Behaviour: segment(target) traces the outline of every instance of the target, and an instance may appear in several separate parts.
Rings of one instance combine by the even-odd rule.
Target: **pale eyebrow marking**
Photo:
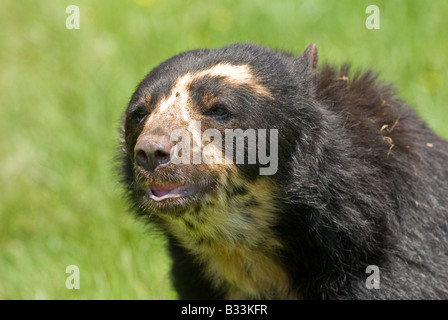
[[[188,73],[182,76],[176,81],[171,90],[170,95],[166,102],[171,101],[175,98],[177,94],[182,95],[188,95],[188,89],[192,82],[206,76],[215,77],[222,77],[229,83],[236,86],[246,85],[255,93],[265,97],[272,97],[270,91],[265,87],[258,83],[248,65],[234,65],[227,63],[220,63],[209,68],[195,73]],[[169,106],[169,103],[162,103],[160,107],[161,112],[165,111]]]
[[[227,63],[220,63],[208,69],[199,72],[192,75],[191,80],[192,81],[199,79],[205,76],[218,77],[222,77],[231,84],[236,86],[245,85],[252,89],[256,93],[260,95],[270,97],[271,95],[270,91],[265,87],[258,83],[248,65],[234,65]]]
[[[192,73],[192,72],[187,73],[178,78],[171,89],[168,97],[162,100],[159,105],[157,113],[165,113],[170,112],[179,114],[183,120],[189,123],[191,122],[193,113],[189,100],[189,90],[190,86],[193,82],[206,76],[215,77],[221,77],[230,84],[234,86],[247,86],[255,93],[263,97],[272,98],[271,92],[264,86],[259,83],[248,65],[233,65],[229,63],[219,63],[207,69]],[[168,110],[174,107],[174,110]]]

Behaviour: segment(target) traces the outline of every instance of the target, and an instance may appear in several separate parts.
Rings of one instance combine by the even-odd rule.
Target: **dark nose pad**
[[[167,137],[161,136],[150,136],[141,138],[137,142],[134,151],[135,161],[138,165],[149,171],[153,171],[160,165],[168,163],[170,160],[170,154],[173,144]]]

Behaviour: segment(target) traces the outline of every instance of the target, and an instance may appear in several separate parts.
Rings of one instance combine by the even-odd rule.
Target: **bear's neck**
[[[282,248],[282,244],[273,230],[279,211],[275,198],[275,188],[268,180],[260,178],[250,182],[245,181],[244,186],[240,186],[244,192],[224,196],[225,190],[218,190],[222,195],[213,195],[214,202],[211,195],[206,195],[201,208],[188,211],[178,217],[171,217],[165,220],[165,229],[185,248],[189,251],[204,268],[204,273],[215,287],[225,291],[225,298],[232,299],[278,299],[299,298],[299,295],[291,290],[290,285],[291,281],[283,267],[279,255]]]

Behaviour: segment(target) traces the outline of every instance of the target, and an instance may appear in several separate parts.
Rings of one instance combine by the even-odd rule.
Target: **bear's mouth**
[[[166,182],[168,183],[158,184],[152,183],[148,185],[148,197],[153,200],[158,202],[163,201],[168,199],[183,198],[194,196],[196,194],[207,186],[206,184],[197,184],[193,185],[183,184],[175,182]]]

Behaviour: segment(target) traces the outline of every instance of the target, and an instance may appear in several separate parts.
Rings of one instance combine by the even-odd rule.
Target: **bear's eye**
[[[209,115],[214,118],[220,120],[228,118],[230,115],[230,113],[224,105],[220,104],[217,104],[213,106],[208,112]]]
[[[142,107],[138,107],[131,113],[133,118],[133,119],[136,123],[140,123],[148,114],[148,112]]]

